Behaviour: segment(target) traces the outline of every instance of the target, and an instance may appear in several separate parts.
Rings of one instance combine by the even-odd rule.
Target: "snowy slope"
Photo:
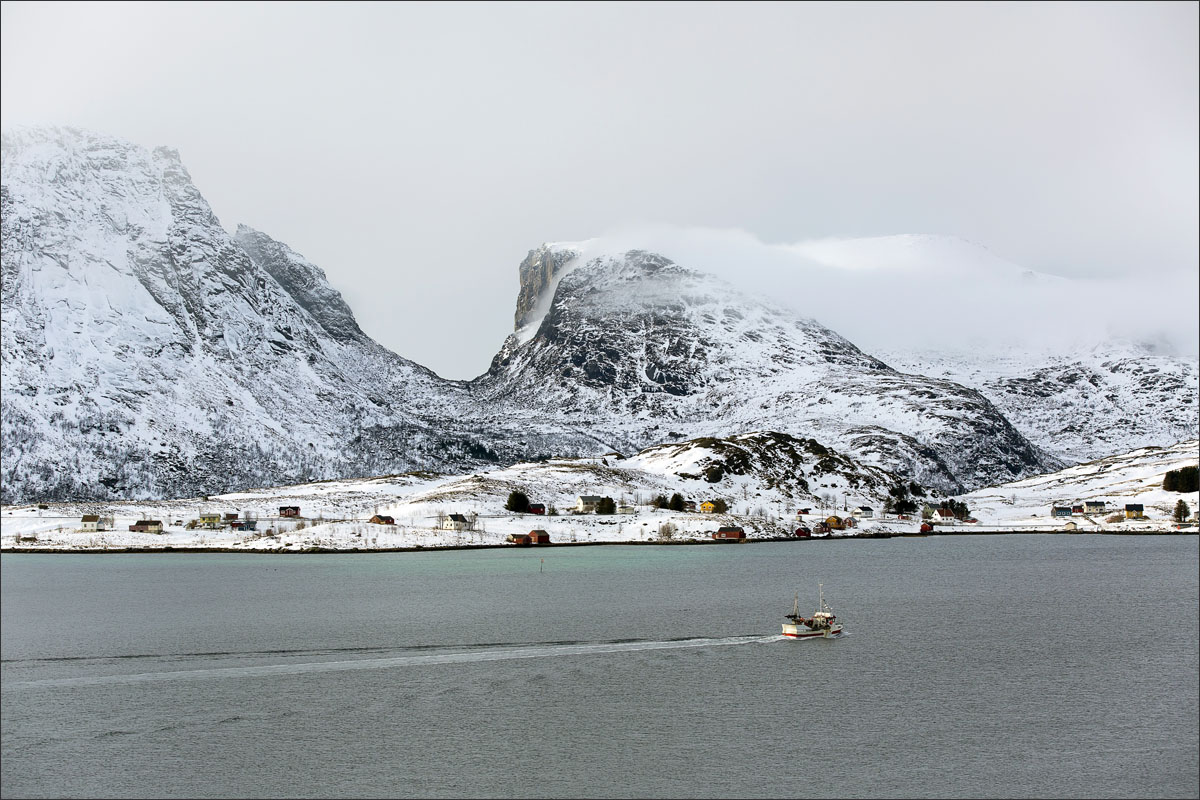
[[[973,492],[963,497],[977,517],[994,525],[1017,529],[1061,529],[1067,520],[1050,518],[1052,506],[1081,504],[1087,501],[1105,501],[1107,509],[1120,513],[1126,503],[1142,504],[1149,522],[1119,519],[1110,522],[1111,513],[1102,517],[1070,517],[1083,530],[1136,530],[1162,527],[1163,521],[1170,520],[1177,502],[1182,499],[1193,513],[1200,509],[1200,494],[1169,492],[1161,488],[1166,472],[1200,464],[1200,440],[1194,439],[1166,447],[1147,447],[1072,466],[1063,470]]]

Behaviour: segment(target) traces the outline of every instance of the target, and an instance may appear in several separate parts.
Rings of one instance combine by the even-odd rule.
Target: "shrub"
[[[610,497],[605,497],[601,498],[596,513],[610,515],[615,513],[615,501]]]

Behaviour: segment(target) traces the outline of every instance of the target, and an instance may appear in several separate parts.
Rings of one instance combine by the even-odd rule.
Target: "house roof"
[[[598,502],[603,498],[599,496],[582,495],[578,496],[579,501],[588,502]]]
[[[138,520],[135,524],[139,526],[152,525],[162,525],[161,521],[157,520]]]
[[[82,516],[81,522],[99,522],[99,515],[93,514],[86,514]]]
[[[529,532],[530,535],[548,535],[548,531],[540,529],[536,529]]]
[[[1125,510],[1140,511],[1144,510],[1143,504],[1126,504],[1125,506]]]
[[[466,522],[468,521],[464,515],[457,513],[453,513],[448,516],[449,520],[456,522]]]

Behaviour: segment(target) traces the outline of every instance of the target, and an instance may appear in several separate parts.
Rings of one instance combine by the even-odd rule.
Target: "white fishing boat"
[[[782,624],[782,635],[787,638],[833,638],[842,633],[843,625],[837,621],[836,616],[823,599],[823,585],[819,585],[820,598],[818,610],[813,613],[811,617],[805,617],[799,614],[798,597],[798,591],[795,598],[793,612],[785,617],[789,621]]]

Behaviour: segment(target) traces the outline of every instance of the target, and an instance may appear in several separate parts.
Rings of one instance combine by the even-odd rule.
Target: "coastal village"
[[[46,503],[0,509],[0,546],[4,551],[117,550],[186,550],[199,549],[293,552],[540,546],[609,543],[676,544],[1011,533],[1196,533],[1200,496],[1189,484],[1182,493],[1162,488],[1177,471],[1149,470],[1135,490],[1126,478],[1122,494],[1138,496],[1140,503],[1110,496],[1021,502],[1017,483],[938,502],[869,504],[844,496],[821,506],[799,506],[780,498],[764,499],[761,504],[733,503],[728,498],[619,492],[575,494],[566,503],[560,492],[532,498],[516,488],[503,495],[482,493],[466,499],[457,489],[464,478],[443,477],[395,485],[385,479],[330,481],[187,500],[98,504]]]

